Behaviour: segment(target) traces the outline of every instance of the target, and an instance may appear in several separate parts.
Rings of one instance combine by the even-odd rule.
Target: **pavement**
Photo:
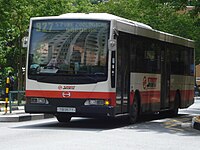
[[[179,109],[179,114],[188,114],[188,116],[188,120],[191,120],[189,121],[184,122],[184,120],[181,125],[183,127],[191,127],[195,129],[200,130],[200,97],[195,97],[194,100],[194,104],[189,107],[185,109]],[[189,119],[189,118],[193,118],[191,119]]]
[[[189,107],[188,110],[192,109],[195,113],[196,111],[196,116],[193,117],[192,122],[192,127],[195,129],[200,130],[200,97],[195,97],[195,106],[194,104]]]
[[[0,122],[18,122],[25,121],[36,120],[49,118],[53,118],[55,116],[48,114],[35,114],[25,113],[24,106],[15,106],[14,108],[13,106],[12,112],[11,114],[9,108],[6,114],[5,113],[4,108],[0,108]]]

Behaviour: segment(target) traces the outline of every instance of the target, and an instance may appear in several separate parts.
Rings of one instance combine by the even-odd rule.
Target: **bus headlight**
[[[49,104],[48,100],[44,98],[31,98],[30,101],[30,103],[35,104]]]
[[[107,107],[110,103],[109,100],[96,100],[90,99],[92,100],[86,100],[84,104],[85,105],[95,105],[100,106],[107,105]]]

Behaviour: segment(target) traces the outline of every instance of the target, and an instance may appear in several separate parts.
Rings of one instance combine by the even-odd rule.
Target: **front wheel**
[[[139,115],[139,102],[136,96],[134,99],[133,105],[132,103],[130,110],[129,119],[130,124],[133,124],[137,122]]]
[[[72,117],[66,114],[57,114],[55,115],[58,121],[62,123],[65,123],[70,122],[71,118]]]

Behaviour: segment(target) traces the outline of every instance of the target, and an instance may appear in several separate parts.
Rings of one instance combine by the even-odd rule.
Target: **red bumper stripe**
[[[86,99],[108,99],[112,100],[110,101],[112,106],[115,106],[116,104],[116,93],[114,92],[83,92],[67,91],[47,91],[31,90],[26,90],[26,97],[37,97],[54,98],[68,98],[79,99],[77,98]]]

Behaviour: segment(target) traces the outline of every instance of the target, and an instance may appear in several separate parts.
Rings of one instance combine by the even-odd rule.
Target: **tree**
[[[62,14],[69,12],[74,12],[76,8],[75,7],[73,4],[75,0],[58,0],[60,1],[56,0],[33,0],[35,1],[31,1],[29,5],[31,5],[32,9],[33,10],[30,16],[30,17],[45,16],[54,16]],[[33,9],[36,8],[38,9]]]
[[[29,22],[29,18],[30,14],[32,11],[31,7],[29,7],[29,0],[14,0],[6,1],[8,0],[5,0],[1,1],[1,5],[0,11],[2,15],[0,27],[2,29],[0,33],[0,34],[6,42],[4,43],[3,50],[7,51],[6,57],[9,58],[14,58],[12,59],[7,59],[7,66],[11,66],[17,70],[18,76],[18,90],[22,90],[22,73],[21,69],[23,64],[22,63],[22,56],[24,56],[26,52],[25,49],[22,49],[22,43],[21,41],[27,31]]]

